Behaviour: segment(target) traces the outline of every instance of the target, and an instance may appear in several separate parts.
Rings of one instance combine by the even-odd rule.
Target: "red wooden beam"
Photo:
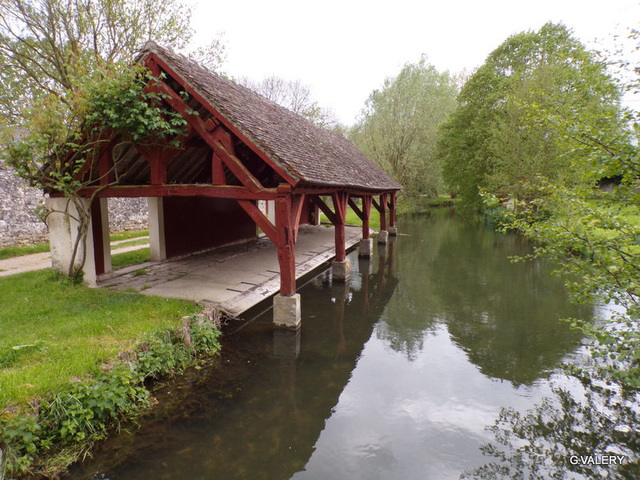
[[[221,123],[226,127],[264,161],[270,166],[290,185],[295,185],[299,179],[283,169],[280,165],[273,161],[247,137],[213,107],[209,101],[193,88],[174,70],[155,53],[149,53],[145,59],[145,65],[150,66],[152,70],[156,66],[162,69],[172,78],[181,85],[187,93],[193,97],[213,115]],[[158,74],[153,76],[158,77],[160,73],[158,68]]]
[[[201,138],[218,154],[222,160],[243,185],[250,189],[259,190],[263,188],[259,181],[254,177],[238,158],[229,151],[221,142],[221,138],[228,134],[222,130],[218,131],[219,127],[212,134],[209,130],[209,127],[203,119],[194,113],[179,95],[163,82],[156,80],[149,88],[165,96],[164,100],[175,110],[182,115],[185,119],[194,129]]]
[[[373,197],[369,196],[362,197],[363,216],[363,220],[362,231],[363,239],[370,239],[370,225],[369,221]]]
[[[319,196],[312,196],[311,198],[314,203],[319,207],[328,218],[331,223],[335,225],[336,219],[336,217],[334,213]]]
[[[91,203],[90,208],[93,243],[94,257],[93,259],[95,267],[96,275],[101,275],[105,273],[105,264],[103,228],[105,227],[102,223],[102,212],[100,199],[96,198]]]
[[[159,185],[137,186],[115,186],[105,188],[97,193],[96,198],[115,197],[160,197],[177,196],[181,197],[194,196],[217,198],[223,198],[253,200],[275,200],[279,196],[276,189],[266,189],[259,191],[253,191],[244,187],[223,185],[191,184],[185,185]],[[78,191],[79,197],[91,197],[98,189],[104,187],[84,187]],[[52,193],[51,196],[56,197],[63,196],[63,194]]]
[[[291,211],[292,216],[291,220],[293,231],[293,237],[294,243],[297,243],[299,229],[301,216],[304,203],[306,199],[306,194],[300,195],[294,195],[293,197]]]
[[[113,153],[113,148],[111,144],[109,144],[101,151],[98,163],[99,181],[100,185],[106,185],[111,183],[115,180],[114,169],[114,165],[112,153]]]
[[[263,231],[276,246],[279,239],[278,240],[278,235],[274,226],[271,222],[252,201],[246,200],[238,200],[238,203],[253,220]]]
[[[295,260],[293,236],[291,221],[291,196],[283,196],[276,199],[276,229],[278,237],[276,244],[280,269],[280,295],[287,296],[293,295],[296,291],[295,264]]]
[[[340,262],[345,260],[346,256],[345,220],[347,207],[349,196],[346,192],[333,192],[332,199],[334,205],[336,222],[334,224],[335,238],[336,260]]]
[[[353,198],[349,197],[348,204],[361,220],[364,221],[364,215],[363,213],[354,201]]]
[[[390,199],[389,204],[389,221],[390,227],[395,227],[396,225],[396,203],[395,192],[393,192],[389,194]]]
[[[386,218],[387,206],[387,194],[381,194],[380,197],[380,204],[379,208],[380,218],[380,229],[383,230],[387,230],[387,222]]]

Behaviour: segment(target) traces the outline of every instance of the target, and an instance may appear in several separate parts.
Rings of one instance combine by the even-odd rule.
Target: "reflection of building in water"
[[[268,314],[225,339],[221,365],[209,372],[210,377],[189,388],[178,419],[160,418],[146,425],[119,449],[118,459],[110,458],[102,461],[106,468],[90,463],[83,467],[84,471],[102,470],[106,475],[120,480],[168,478],[218,478],[287,479],[304,467],[311,455],[315,444],[353,371],[363,348],[398,284],[393,272],[393,244],[380,247],[380,254],[372,259],[358,259],[355,252],[349,256],[353,266],[349,282],[332,282],[331,274],[323,273],[301,289],[304,305],[302,329],[297,332],[273,332]]]

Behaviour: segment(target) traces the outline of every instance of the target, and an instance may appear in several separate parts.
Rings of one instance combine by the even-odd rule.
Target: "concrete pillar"
[[[78,212],[75,204],[69,198],[48,198],[46,202],[47,209],[51,212],[47,218],[47,223],[49,230],[51,253],[52,269],[66,275],[68,274],[74,247],[78,236]],[[95,287],[97,282],[94,248],[93,227],[91,221],[87,228],[85,242],[80,242],[74,261],[75,266],[79,267],[85,258],[83,269],[85,283],[90,286]],[[79,199],[82,208],[89,214],[90,210],[90,199]]]
[[[340,282],[346,282],[349,277],[350,265],[350,261],[347,259],[341,261],[335,260],[332,263],[332,275],[333,281]]]
[[[297,293],[289,296],[285,296],[278,294],[274,296],[273,305],[273,318],[275,328],[295,329],[299,328],[301,324],[301,299],[300,294]]]
[[[387,230],[380,230],[378,236],[378,243],[381,244],[386,244],[388,243],[389,233]]]
[[[358,252],[358,257],[364,257],[368,258],[372,257],[373,251],[373,238],[362,238],[359,243]]]
[[[397,227],[395,226],[389,226],[387,230],[389,235],[392,236],[397,236]]]
[[[164,219],[163,198],[161,197],[148,197],[149,226],[150,246],[150,255],[151,261],[161,261],[166,260],[167,256],[166,254],[165,231]]]

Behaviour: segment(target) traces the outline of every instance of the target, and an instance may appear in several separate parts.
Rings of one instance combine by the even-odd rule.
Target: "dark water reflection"
[[[573,389],[571,381],[558,372],[559,365],[580,347],[581,337],[557,318],[570,316],[591,317],[591,309],[570,306],[561,283],[550,276],[550,267],[542,262],[512,264],[508,256],[527,254],[530,246],[516,235],[501,235],[483,227],[456,220],[452,211],[444,210],[433,215],[405,216],[398,221],[401,234],[393,244],[379,250],[371,261],[363,261],[352,255],[353,275],[348,285],[332,285],[328,272],[320,275],[303,289],[303,326],[298,335],[272,332],[269,313],[226,337],[222,362],[217,368],[200,370],[181,383],[168,384],[164,392],[179,405],[160,412],[139,430],[108,443],[96,459],[78,467],[70,478],[147,479],[421,479],[458,479],[462,473],[488,462],[479,448],[493,439],[485,427],[494,423],[503,407],[526,411],[552,393],[551,380]]]

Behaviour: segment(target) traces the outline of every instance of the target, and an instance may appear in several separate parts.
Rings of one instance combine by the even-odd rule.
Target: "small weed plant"
[[[219,338],[220,331],[216,323],[201,314],[191,316],[178,331],[157,332],[146,342],[140,345],[134,354],[126,354],[113,365],[106,365],[96,374],[89,378],[72,382],[65,390],[30,406],[29,411],[6,409],[0,413],[0,479],[31,475],[55,476],[72,462],[85,456],[96,441],[104,439],[110,429],[119,428],[122,422],[134,420],[150,406],[149,380],[165,377],[181,372],[196,361],[199,356],[215,354],[220,348]]]

